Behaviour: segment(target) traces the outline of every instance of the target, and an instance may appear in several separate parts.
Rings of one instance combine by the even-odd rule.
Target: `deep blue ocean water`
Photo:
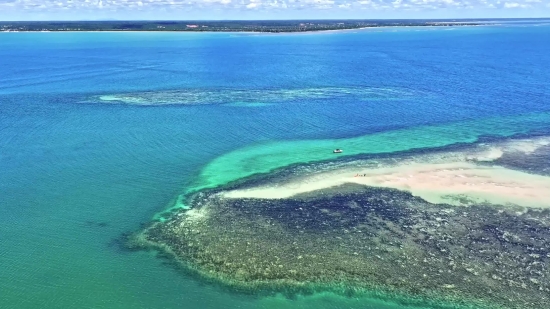
[[[184,275],[155,258],[154,252],[125,252],[116,241],[122,233],[135,231],[165,207],[195,179],[202,167],[215,158],[241,147],[271,141],[346,138],[391,130],[538,113],[550,112],[550,53],[550,25],[511,24],[506,26],[441,28],[399,28],[300,34],[158,33],[0,33],[0,308],[406,308],[372,301],[321,295],[293,300],[236,295]]]

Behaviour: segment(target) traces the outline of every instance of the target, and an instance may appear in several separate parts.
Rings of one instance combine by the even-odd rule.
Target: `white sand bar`
[[[364,169],[352,171],[348,167],[344,170],[335,170],[297,179],[271,187],[260,187],[243,190],[235,190],[224,193],[224,197],[235,198],[264,198],[268,199],[287,198],[299,194],[341,185],[347,183],[355,183],[369,186],[393,188],[407,191],[432,203],[443,203],[459,204],[459,202],[449,198],[449,195],[458,195],[479,202],[487,202],[497,204],[515,204],[528,207],[545,208],[550,207],[550,177],[535,175],[498,166],[486,166],[468,162],[434,163],[409,163],[388,167]]]

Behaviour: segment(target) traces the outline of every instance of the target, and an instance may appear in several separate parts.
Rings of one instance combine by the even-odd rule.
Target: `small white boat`
[[[341,149],[337,149],[333,150],[333,153],[341,153],[344,151]]]

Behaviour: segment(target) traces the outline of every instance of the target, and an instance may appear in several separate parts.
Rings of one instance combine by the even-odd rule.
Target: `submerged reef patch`
[[[375,188],[350,184],[285,199],[224,198],[217,192],[196,194],[192,199],[193,209],[176,214],[170,220],[153,224],[135,239],[140,245],[161,248],[172,253],[177,260],[205,276],[240,289],[275,289],[300,291],[307,288],[349,291],[358,293],[376,290],[392,295],[405,295],[420,302],[429,303],[434,300],[465,305],[470,304],[476,308],[543,308],[549,302],[550,288],[550,211],[529,210],[520,214],[486,205],[463,207],[429,203],[406,192],[393,189]]]
[[[115,104],[144,105],[186,105],[209,104],[222,104],[226,103],[233,104],[237,106],[256,106],[265,104],[307,99],[312,100],[332,98],[341,98],[348,97],[355,100],[400,99],[410,97],[417,95],[410,90],[389,88],[373,87],[318,87],[316,88],[277,89],[240,90],[238,89],[219,89],[215,90],[193,89],[141,92],[102,95],[93,97],[88,101]]]
[[[288,296],[326,291],[347,295],[363,295],[406,304],[434,308],[538,309],[546,307],[550,299],[550,205],[547,149],[550,145],[550,138],[543,136],[524,136],[520,138],[487,140],[473,144],[458,145],[445,149],[427,149],[410,152],[294,165],[266,174],[260,174],[225,185],[193,192],[186,196],[188,209],[175,209],[165,221],[153,223],[131,239],[131,246],[157,249],[167,254],[186,269],[204,278],[241,291],[283,293]],[[414,188],[419,184],[438,185],[430,193],[437,193],[437,200]],[[484,189],[486,200],[475,194]]]

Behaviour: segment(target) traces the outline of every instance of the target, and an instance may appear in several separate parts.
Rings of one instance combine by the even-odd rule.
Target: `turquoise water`
[[[267,298],[237,295],[179,273],[152,252],[125,252],[117,241],[122,233],[134,231],[172,203],[179,194],[194,189],[216,185],[294,163],[330,159],[333,147],[345,148],[345,154],[390,152],[422,147],[438,147],[460,142],[470,142],[483,135],[508,135],[550,129],[549,72],[550,27],[546,26],[513,26],[372,30],[290,35],[139,33],[0,33],[0,229],[0,308],[406,308],[402,306],[369,299],[349,299],[325,294],[289,300],[282,297]]]

